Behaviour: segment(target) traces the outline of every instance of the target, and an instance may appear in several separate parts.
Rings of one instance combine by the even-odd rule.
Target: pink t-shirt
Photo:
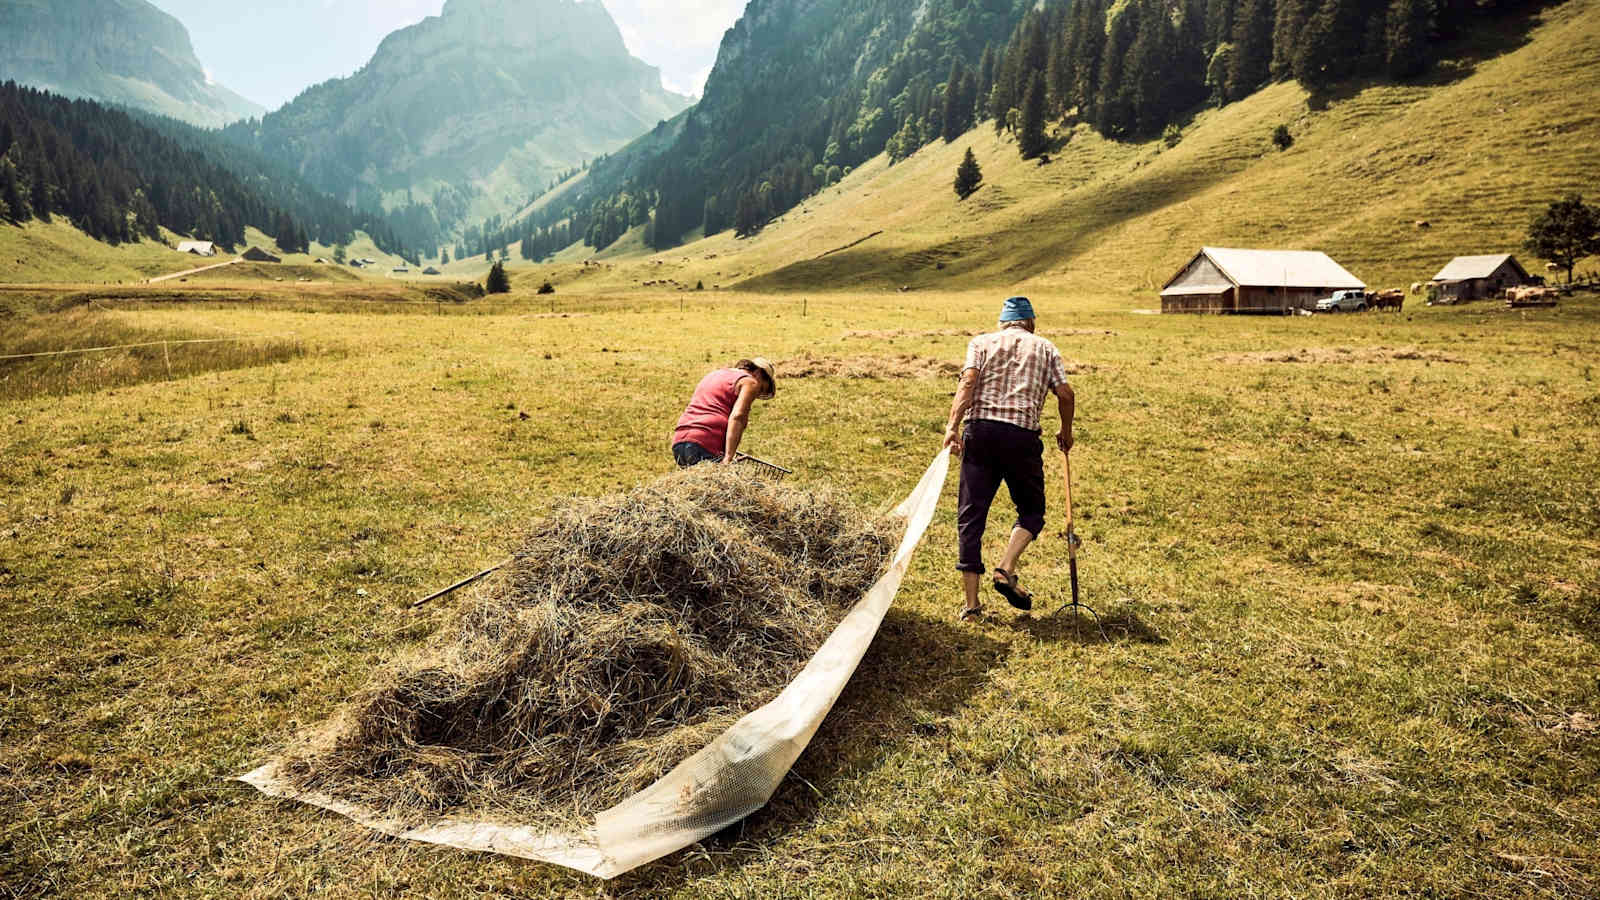
[[[724,453],[728,423],[739,394],[739,383],[752,374],[740,369],[720,369],[705,376],[697,386],[691,400],[673,432],[672,443],[692,442],[719,456]]]

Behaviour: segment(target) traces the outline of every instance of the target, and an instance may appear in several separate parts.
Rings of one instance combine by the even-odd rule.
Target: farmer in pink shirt
[[[730,464],[734,461],[749,420],[749,413],[755,399],[771,399],[777,390],[773,364],[761,357],[739,361],[729,368],[720,369],[709,374],[700,381],[687,408],[679,420],[672,436],[673,455],[678,465],[685,468],[709,461]]]

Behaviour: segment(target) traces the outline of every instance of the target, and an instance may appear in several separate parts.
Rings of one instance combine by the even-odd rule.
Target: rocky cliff
[[[229,136],[299,169],[309,180],[353,203],[390,207],[437,202],[440,224],[514,210],[561,171],[618,148],[684,109],[690,100],[663,89],[658,71],[629,55],[617,26],[598,0],[449,0],[441,14],[389,35],[367,65],[353,75],[310,88],[281,110],[229,129]]]
[[[143,0],[6,0],[0,4],[0,81],[12,80],[61,94],[123,104],[210,128],[262,113],[262,108],[210,81],[194,52],[188,32],[178,20]]]

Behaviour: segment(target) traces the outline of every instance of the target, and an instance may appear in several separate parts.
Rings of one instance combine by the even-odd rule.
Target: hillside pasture
[[[1203,245],[1324,250],[1376,291],[1428,279],[1454,256],[1519,251],[1529,222],[1547,203],[1568,192],[1600,193],[1600,119],[1593,115],[1593,73],[1600,62],[1600,20],[1593,0],[1573,0],[1510,17],[1486,45],[1456,46],[1434,79],[1412,84],[1377,82],[1352,85],[1331,96],[1312,96],[1295,83],[1279,83],[1221,109],[1203,109],[1182,125],[1178,145],[1107,140],[1083,125],[1057,125],[1049,163],[1021,159],[1011,136],[997,136],[987,121],[950,144],[935,142],[893,166],[880,155],[746,239],[725,232],[652,254],[634,233],[600,254],[581,245],[566,249],[550,267],[516,261],[517,277],[563,285],[565,265],[593,256],[609,265],[585,289],[636,289],[661,278],[761,293],[900,289],[946,292],[993,286],[1124,297],[1135,307],[1154,307],[1160,286]],[[985,182],[964,202],[951,189],[954,173],[968,146],[981,164]],[[1269,138],[1278,125],[1288,126],[1295,143],[1280,153]]]
[[[112,300],[94,321],[143,332],[292,334],[317,353],[94,392],[0,399],[0,628],[0,772],[0,883],[13,896],[642,896],[1396,895],[1585,896],[1600,890],[1600,681],[1600,501],[1592,478],[1600,434],[1600,306],[1589,296],[1527,313],[1481,304],[1378,317],[1247,318],[1130,316],[1126,296],[1036,292],[1035,304],[1065,355],[1081,365],[1075,475],[1085,598],[1105,616],[1109,638],[1055,610],[1068,594],[1060,512],[1021,570],[1042,609],[1022,618],[989,593],[986,623],[955,624],[954,479],[894,610],[851,686],[772,803],[739,827],[606,886],[547,866],[379,839],[332,815],[269,800],[229,780],[331,713],[378,669],[451,621],[452,601],[410,611],[412,599],[503,557],[554,498],[630,488],[670,468],[666,434],[699,374],[743,355],[845,362],[790,379],[755,411],[748,449],[797,470],[798,484],[833,483],[871,511],[897,502],[936,452],[966,334],[991,322],[1000,293],[639,293],[511,297],[429,308],[371,301],[367,286],[263,285],[252,302],[187,288],[205,302]],[[1001,500],[990,534],[1010,524]]]

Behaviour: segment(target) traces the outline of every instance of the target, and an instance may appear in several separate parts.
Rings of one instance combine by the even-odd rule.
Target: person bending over
[[[699,382],[685,411],[679,419],[671,439],[674,458],[680,468],[687,468],[707,461],[728,464],[735,462],[754,400],[774,398],[776,390],[775,368],[765,358],[739,360],[732,367],[712,371]]]
[[[1055,443],[1064,454],[1071,450],[1075,399],[1058,350],[1050,341],[1034,334],[1036,321],[1031,302],[1022,296],[1005,300],[997,331],[976,337],[970,342],[943,444],[961,457],[958,518],[959,563],[965,599],[959,618],[967,620],[980,614],[979,587],[985,568],[982,559],[982,542],[992,501],[1004,481],[1019,514],[1005,550],[993,573],[993,587],[1015,607],[1030,610],[1033,596],[1018,585],[1017,568],[1024,550],[1043,532],[1046,507],[1040,415],[1048,393],[1056,394],[1062,424]]]

